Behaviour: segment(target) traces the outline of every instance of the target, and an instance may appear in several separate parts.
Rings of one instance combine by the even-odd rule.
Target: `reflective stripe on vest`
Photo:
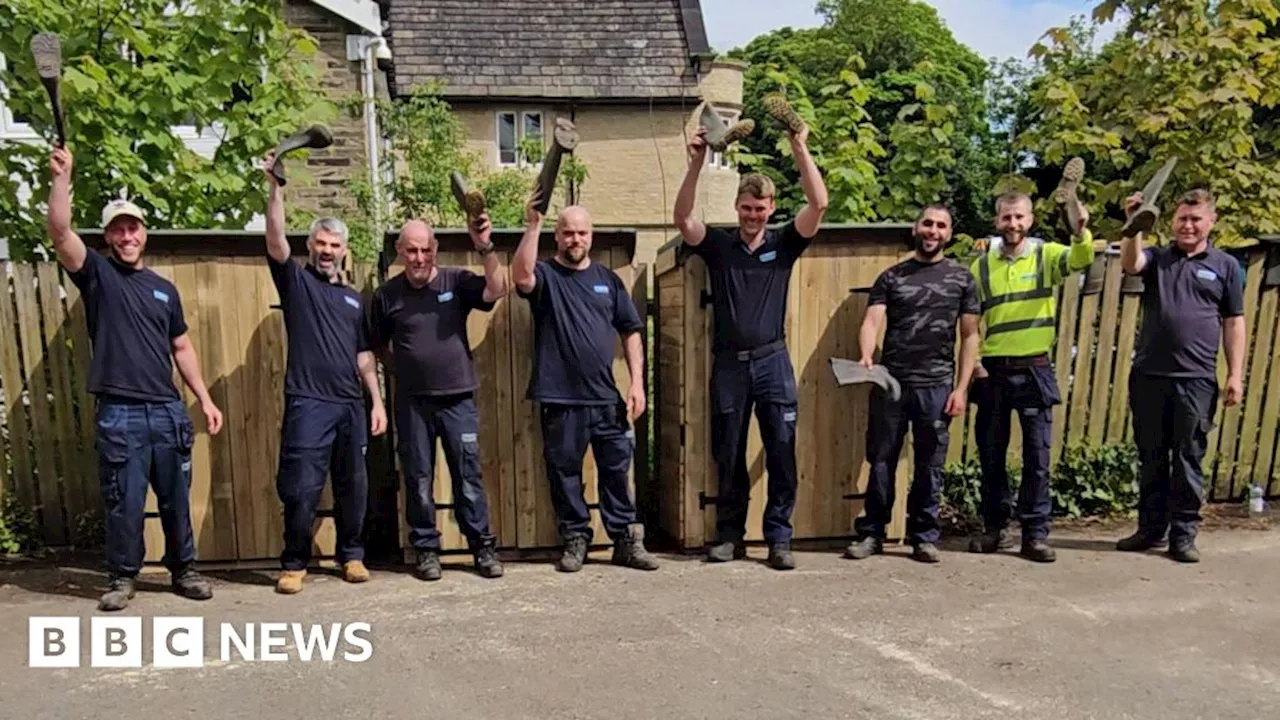
[[[977,270],[981,310],[985,327],[982,354],[987,355],[1027,356],[1051,351],[1056,329],[1056,307],[1054,286],[1050,279],[1051,269],[1046,265],[1044,244],[1036,243],[1031,259],[1023,256],[1012,260],[992,259],[995,249],[979,257]],[[1027,260],[1031,260],[1031,273],[1014,269],[1019,264],[1026,269]],[[997,267],[993,277],[993,262]]]

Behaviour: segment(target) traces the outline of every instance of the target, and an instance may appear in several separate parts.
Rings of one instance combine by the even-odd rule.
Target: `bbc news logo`
[[[220,623],[218,657],[224,663],[238,659],[246,661],[365,662],[372,656],[371,625],[362,622],[303,625],[299,623],[266,622],[262,623]],[[88,638],[89,668],[141,668],[147,643],[142,617],[90,617]],[[206,663],[204,617],[154,617],[150,627],[151,665],[160,668],[198,668]],[[78,617],[29,617],[29,668],[79,668],[82,660],[82,620]]]

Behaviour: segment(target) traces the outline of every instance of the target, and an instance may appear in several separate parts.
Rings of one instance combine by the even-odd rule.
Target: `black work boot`
[[[1131,535],[1118,541],[1116,545],[1116,549],[1123,552],[1143,552],[1153,549],[1166,547],[1168,543],[1167,539],[1162,536],[1155,536],[1140,530]]]
[[[1056,554],[1052,547],[1043,539],[1028,539],[1023,541],[1020,553],[1025,558],[1038,562],[1047,563],[1053,563],[1056,559]]]
[[[612,563],[616,565],[649,571],[658,569],[659,565],[656,558],[647,551],[643,543],[644,529],[642,525],[636,524],[629,527],[626,535],[615,540]]]
[[[414,572],[415,576],[422,580],[429,581],[435,581],[441,579],[442,575],[442,570],[437,551],[426,549],[417,551],[417,564]]]
[[[780,570],[790,570],[796,568],[796,562],[789,543],[782,542],[770,545],[768,560],[769,564],[773,569]]]
[[[482,577],[487,578],[499,578],[503,576],[504,572],[504,567],[498,558],[495,549],[492,545],[486,544],[477,549],[474,554],[474,562],[477,573]]]
[[[587,548],[587,537],[580,535],[576,535],[567,538],[562,556],[557,564],[557,570],[564,572],[576,572],[581,570],[586,560]]]
[[[732,541],[724,541],[716,544],[709,548],[706,559],[710,562],[727,562],[744,558],[746,557],[746,549],[743,544]]]
[[[1196,547],[1193,539],[1171,542],[1167,553],[1169,557],[1176,561],[1183,563],[1196,563],[1200,562],[1200,553]]]
[[[213,592],[209,582],[192,568],[188,567],[179,571],[173,575],[171,583],[173,592],[185,598],[197,600],[206,600],[212,598]]]
[[[865,559],[873,555],[883,554],[883,541],[877,537],[867,536],[853,542],[847,547],[844,554],[846,558],[855,559]]]
[[[912,558],[920,562],[932,564],[940,562],[940,557],[938,549],[933,543],[925,542],[919,542],[914,545],[913,549]]]
[[[117,611],[125,609],[130,601],[136,594],[135,582],[133,577],[111,577],[108,591],[102,595],[98,607],[99,611]]]
[[[970,541],[969,552],[974,553],[991,553],[1001,550],[1011,549],[1014,545],[1014,539],[1006,527],[997,532],[988,531]]]

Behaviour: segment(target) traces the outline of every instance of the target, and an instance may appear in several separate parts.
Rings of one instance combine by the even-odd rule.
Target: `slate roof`
[[[444,80],[446,97],[507,97],[597,99],[697,98],[697,82],[690,57],[709,51],[699,0],[383,0],[388,9],[389,40],[394,56],[393,88],[396,95],[408,94],[413,86],[424,81]]]

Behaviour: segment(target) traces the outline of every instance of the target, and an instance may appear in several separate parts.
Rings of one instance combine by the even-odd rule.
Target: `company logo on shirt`
[[[158,300],[165,303],[169,303],[169,295],[161,290],[155,289],[153,292],[153,297]]]
[[[1200,269],[1196,271],[1196,276],[1201,279],[1207,281],[1213,281],[1218,278],[1217,274],[1211,270],[1205,269]]]
[[[359,301],[351,296],[344,296],[345,303],[354,308],[359,309],[360,305]]]
[[[455,294],[451,291],[449,291],[439,294],[438,299],[439,302],[448,302],[452,300]]]
[[[777,255],[777,251],[769,251],[760,255],[760,262],[771,262],[775,260]]]
[[[593,290],[598,294],[608,294],[609,290],[608,285],[594,285]]]

